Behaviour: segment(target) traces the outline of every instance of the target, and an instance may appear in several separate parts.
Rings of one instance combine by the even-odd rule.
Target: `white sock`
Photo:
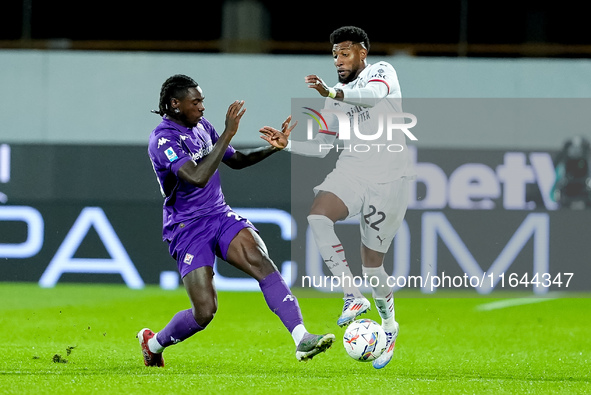
[[[386,332],[395,332],[395,324],[394,299],[392,293],[386,298],[378,298],[374,297],[374,302],[379,314],[382,319],[382,326]]]
[[[363,266],[363,272],[370,280],[372,276],[378,279],[373,281],[369,280],[370,284],[376,284],[376,286],[372,288],[372,295],[379,314],[382,319],[382,325],[385,330],[391,332],[395,330],[395,314],[393,292],[392,288],[387,285],[388,275],[382,265],[374,268]]]
[[[328,217],[321,215],[309,215],[307,218],[312,231],[320,253],[325,263],[330,270],[333,276],[341,278],[344,295],[351,294],[356,297],[363,297],[362,293],[353,284],[353,277],[345,257],[345,253],[341,243],[334,230],[334,223]]]
[[[153,337],[148,340],[148,346],[149,350],[153,353],[162,353],[165,348],[161,346],[159,342],[157,340],[157,332]]]
[[[303,324],[299,324],[292,330],[291,334],[296,346],[297,347],[306,333],[308,333],[304,325]]]
[[[371,284],[375,284],[375,286],[372,286],[372,296],[379,298],[385,298],[392,292],[392,288],[388,286],[388,275],[382,264],[381,266],[377,267],[370,267],[362,266],[363,275],[367,276],[367,282]]]

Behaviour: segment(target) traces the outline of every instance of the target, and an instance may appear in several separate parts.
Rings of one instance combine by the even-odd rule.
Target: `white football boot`
[[[369,311],[371,307],[371,303],[364,297],[360,298],[356,298],[351,294],[347,294],[344,300],[344,306],[341,315],[337,321],[337,324],[341,327],[347,326],[356,319],[356,317],[360,315]]]
[[[398,335],[399,331],[399,324],[395,321],[395,330],[392,332],[385,331],[387,337],[387,341],[386,350],[376,359],[372,362],[373,368],[380,369],[386,366],[392,359],[395,348],[396,339]]]

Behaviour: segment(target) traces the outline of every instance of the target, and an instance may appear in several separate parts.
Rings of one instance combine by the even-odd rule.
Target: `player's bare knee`
[[[205,328],[213,319],[217,311],[217,304],[215,301],[201,303],[193,308],[192,312],[195,320],[201,327]]]
[[[314,200],[310,209],[309,215],[315,215],[324,216],[330,219],[333,223],[337,221],[345,219],[348,215],[348,208],[339,197],[330,192],[320,191]]]
[[[193,317],[198,324],[203,328],[204,328],[212,321],[214,316],[218,309],[217,299],[215,295],[211,296],[201,295],[198,300],[192,299],[193,309]]]

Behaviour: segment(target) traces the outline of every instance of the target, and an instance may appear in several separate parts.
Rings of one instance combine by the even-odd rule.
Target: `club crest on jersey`
[[[184,258],[183,262],[186,264],[190,265],[191,264],[194,257],[194,255],[187,253]]]
[[[172,147],[169,147],[164,151],[166,155],[170,162],[173,162],[178,159],[178,157],[176,153],[173,149]]]

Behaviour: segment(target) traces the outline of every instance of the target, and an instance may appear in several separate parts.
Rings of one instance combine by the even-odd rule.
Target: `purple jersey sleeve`
[[[149,153],[156,169],[164,169],[178,175],[178,169],[185,163],[191,160],[191,156],[183,149],[182,142],[179,133],[172,129],[161,129],[149,143]]]

